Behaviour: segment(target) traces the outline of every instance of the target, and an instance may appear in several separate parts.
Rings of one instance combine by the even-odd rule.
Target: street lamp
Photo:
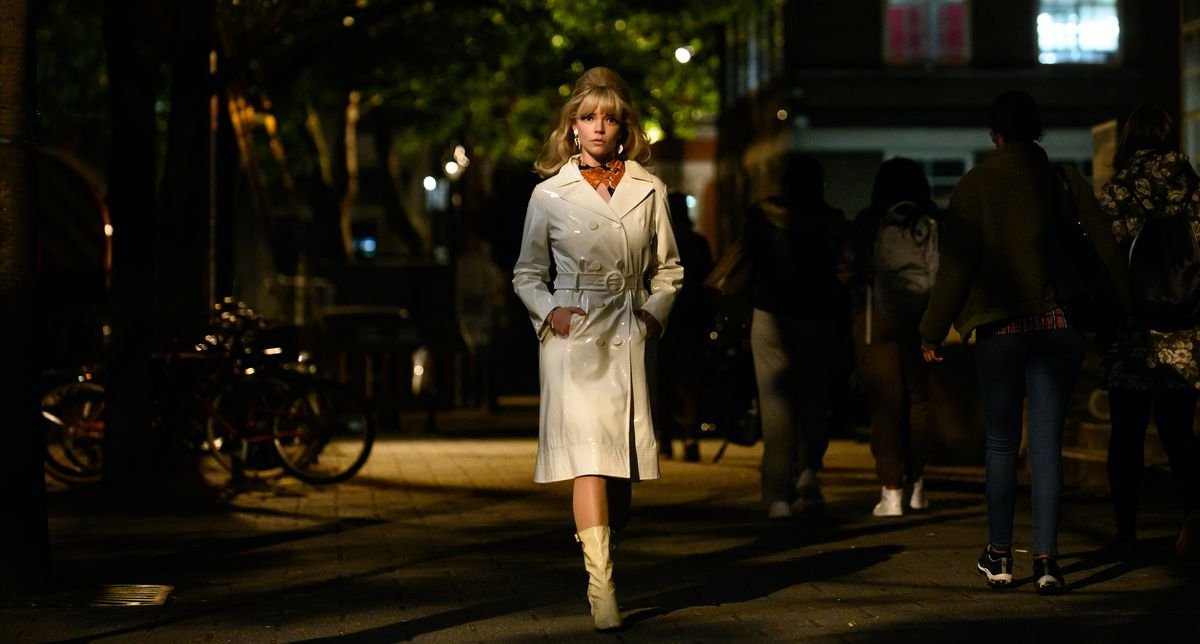
[[[690,61],[694,54],[694,49],[690,46],[686,46],[684,47],[680,47],[675,50],[674,55],[677,61],[682,64],[686,64]]]

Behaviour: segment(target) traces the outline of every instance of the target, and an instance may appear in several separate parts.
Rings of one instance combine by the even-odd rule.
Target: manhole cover
[[[155,606],[164,604],[174,587],[166,585],[127,584],[101,586],[99,595],[91,602],[91,606],[99,607],[122,606]]]

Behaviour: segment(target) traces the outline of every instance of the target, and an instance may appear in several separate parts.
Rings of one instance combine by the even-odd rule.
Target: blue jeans
[[[989,541],[995,549],[1011,549],[1016,483],[1016,461],[1021,439],[1023,401],[1028,396],[1028,452],[1032,475],[1032,506],[1034,541],[1033,555],[1057,555],[1057,536],[1062,487],[1062,437],[1068,404],[1084,355],[1085,337],[1075,329],[986,336],[978,341],[976,349],[977,372],[986,427],[986,487]]]

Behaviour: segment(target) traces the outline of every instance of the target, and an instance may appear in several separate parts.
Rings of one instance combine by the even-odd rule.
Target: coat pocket
[[[567,338],[575,338],[585,323],[586,315],[581,315],[574,312],[571,316],[568,327]]]

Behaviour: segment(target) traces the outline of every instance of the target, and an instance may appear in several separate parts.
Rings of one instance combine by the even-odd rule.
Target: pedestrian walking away
[[[918,326],[938,269],[938,210],[922,167],[913,160],[896,157],[883,163],[875,176],[870,205],[854,219],[854,332],[859,373],[870,406],[871,448],[881,486],[881,497],[872,512],[875,517],[891,517],[904,515],[904,489],[907,485],[909,509],[924,510],[928,505],[922,477],[928,454],[929,424],[929,365],[921,358]]]
[[[815,158],[791,153],[785,160],[782,176],[782,194],[755,203],[747,214],[743,236],[744,249],[752,264],[751,279],[752,302],[751,345],[763,432],[762,497],[770,519],[791,517],[795,505],[808,506],[822,502],[818,476],[828,442],[826,414],[829,401],[830,375],[836,356],[838,335],[848,324],[849,308],[847,295],[838,275],[848,226],[841,212],[824,202],[824,170]]]
[[[940,362],[939,345],[953,324],[964,338],[976,330],[976,363],[986,430],[985,478],[988,520],[988,543],[975,566],[994,588],[1008,586],[1013,580],[1013,519],[1016,485],[1016,462],[1021,439],[1023,402],[1028,398],[1028,452],[1032,473],[1033,545],[1035,589],[1041,594],[1064,591],[1066,582],[1058,565],[1058,527],[1062,485],[1062,436],[1069,398],[1082,362],[1085,346],[1084,333],[1068,321],[1071,312],[1061,307],[1053,285],[1052,268],[1057,250],[1049,244],[1059,212],[1060,190],[1070,190],[1061,201],[1071,205],[1071,219],[1083,226],[1119,295],[1128,281],[1109,227],[1089,186],[1075,171],[1066,171],[1067,185],[1060,187],[1059,174],[1037,142],[1043,131],[1036,102],[1026,92],[1010,91],[1000,95],[990,107],[990,131],[996,149],[962,178],[952,195],[943,228],[938,273],[920,327],[923,358],[928,362]]]
[[[1117,531],[1110,550],[1119,557],[1132,554],[1136,547],[1136,515],[1144,465],[1144,442],[1152,410],[1159,438],[1167,455],[1186,515],[1176,545],[1179,556],[1192,559],[1200,554],[1200,452],[1192,435],[1200,380],[1200,321],[1197,317],[1200,283],[1200,180],[1187,157],[1178,151],[1178,130],[1168,112],[1154,106],[1142,106],[1133,111],[1124,124],[1113,163],[1116,174],[1102,189],[1100,204],[1111,222],[1113,234],[1130,264],[1133,315],[1122,330],[1114,350],[1106,354],[1102,366],[1104,384],[1109,390],[1112,427],[1108,455],[1108,471]]]
[[[700,461],[699,424],[702,393],[709,367],[709,336],[712,326],[713,310],[702,283],[711,270],[713,263],[707,240],[694,230],[688,214],[687,195],[674,193],[668,198],[673,230],[685,276],[673,308],[671,329],[663,334],[657,357],[658,391],[655,399],[662,414],[655,414],[660,453],[667,458],[673,457],[672,443],[675,438],[682,442],[684,461],[695,462]]]
[[[541,383],[539,441],[534,480],[540,483],[573,480],[573,515],[589,578],[588,597],[596,630],[610,630],[622,626],[612,576],[613,533],[627,522],[632,482],[659,478],[658,453],[651,420],[645,356],[648,344],[660,335],[683,277],[669,216],[665,184],[645,169],[651,152],[625,82],[612,70],[597,66],[584,72],[576,84],[534,167],[546,179],[533,190],[526,216],[520,254],[514,269],[513,287],[527,309],[540,342],[539,357]]]

